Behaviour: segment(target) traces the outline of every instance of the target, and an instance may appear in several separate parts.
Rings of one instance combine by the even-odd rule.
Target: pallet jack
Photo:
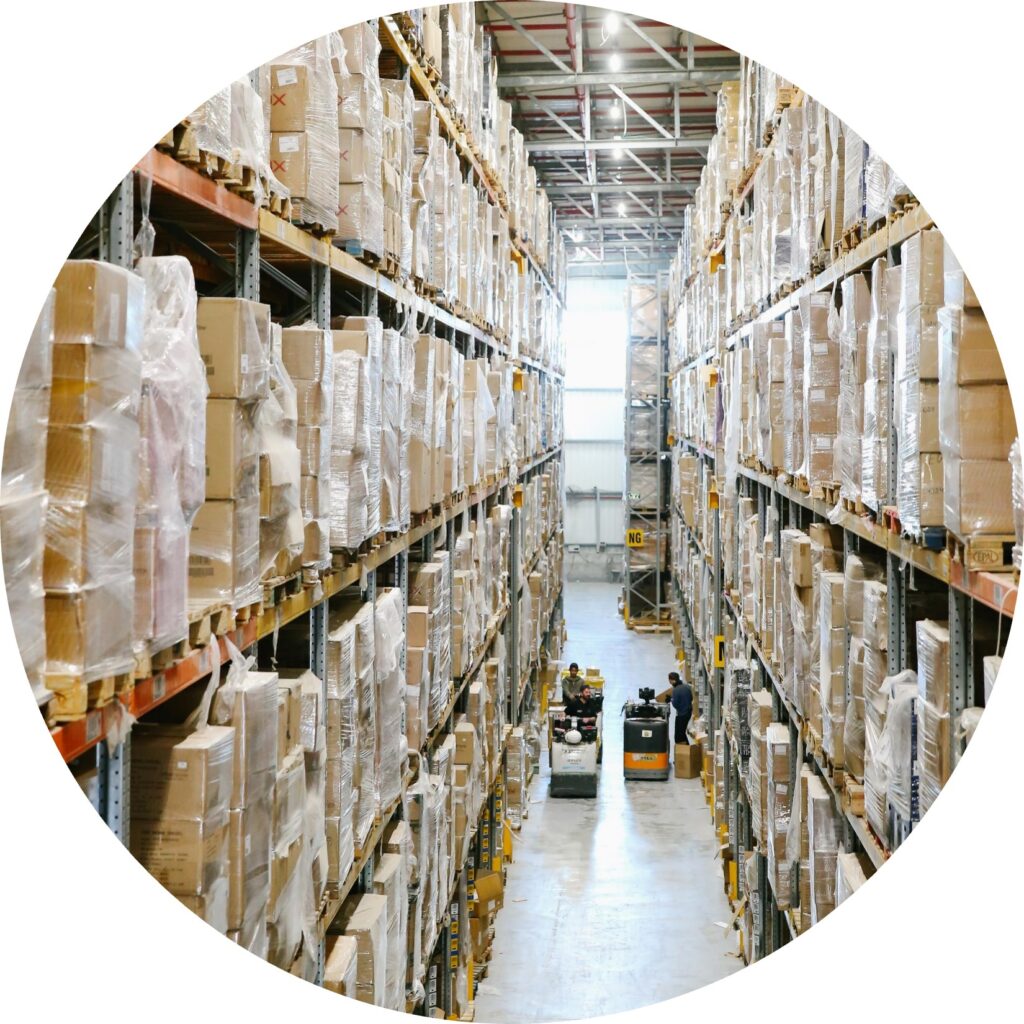
[[[655,692],[653,688],[640,688],[638,701],[629,701],[623,706],[624,722],[623,767],[625,780],[646,780],[663,781],[669,779],[671,769],[669,739],[669,706],[655,702]]]

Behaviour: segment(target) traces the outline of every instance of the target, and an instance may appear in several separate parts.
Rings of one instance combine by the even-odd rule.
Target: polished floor
[[[549,798],[547,757],[540,776],[532,783],[529,816],[515,845],[514,861],[509,868],[503,909],[497,917],[492,963],[477,992],[476,1020],[496,1024],[567,1020],[634,1009],[691,991],[741,969],[735,934],[728,926],[732,914],[722,890],[720,862],[715,858],[715,838],[699,780],[623,782],[621,704],[644,684],[662,691],[674,662],[671,641],[665,636],[641,636],[626,630],[615,609],[619,587],[608,584],[567,584],[565,606],[569,640],[566,659],[601,667],[606,678],[603,763],[597,800]]]

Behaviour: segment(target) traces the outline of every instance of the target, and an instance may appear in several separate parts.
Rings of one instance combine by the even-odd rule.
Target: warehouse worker
[[[691,687],[682,679],[677,671],[669,672],[669,681],[671,688],[670,702],[676,713],[675,723],[674,740],[676,744],[688,744],[686,731],[692,714],[693,699]]]
[[[565,717],[574,717],[582,719],[595,719],[600,711],[598,704],[593,699],[592,691],[589,685],[584,684],[578,695],[567,701],[564,713]]]
[[[583,678],[579,673],[579,667],[577,663],[572,662],[569,667],[569,673],[567,677],[563,678],[562,687],[563,701],[567,704],[579,696],[584,683]]]

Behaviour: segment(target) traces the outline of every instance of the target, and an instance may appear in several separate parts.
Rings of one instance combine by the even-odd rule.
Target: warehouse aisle
[[[621,705],[642,684],[663,689],[673,664],[671,642],[664,637],[642,637],[625,630],[615,608],[619,588],[611,584],[567,583],[565,609],[569,638],[566,659],[601,667],[606,679],[605,754],[597,801],[549,799],[547,754],[541,775],[532,785],[530,811],[509,870],[503,911],[498,918],[492,963],[477,993],[476,1020],[495,1024],[571,1019],[638,1008],[690,991],[739,970],[734,933],[719,925],[732,917],[722,889],[714,836],[699,780],[670,779],[667,783],[625,783],[622,777]]]

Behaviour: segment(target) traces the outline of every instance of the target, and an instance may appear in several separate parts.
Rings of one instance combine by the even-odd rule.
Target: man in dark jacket
[[[676,744],[688,744],[686,732],[692,713],[693,701],[692,691],[689,685],[682,680],[678,672],[670,672],[669,681],[672,688],[670,700],[672,706],[676,713],[674,732],[674,739]]]
[[[593,700],[591,688],[584,684],[578,696],[571,698],[566,704],[564,712],[565,717],[576,717],[582,719],[596,718],[600,709],[598,704]]]

